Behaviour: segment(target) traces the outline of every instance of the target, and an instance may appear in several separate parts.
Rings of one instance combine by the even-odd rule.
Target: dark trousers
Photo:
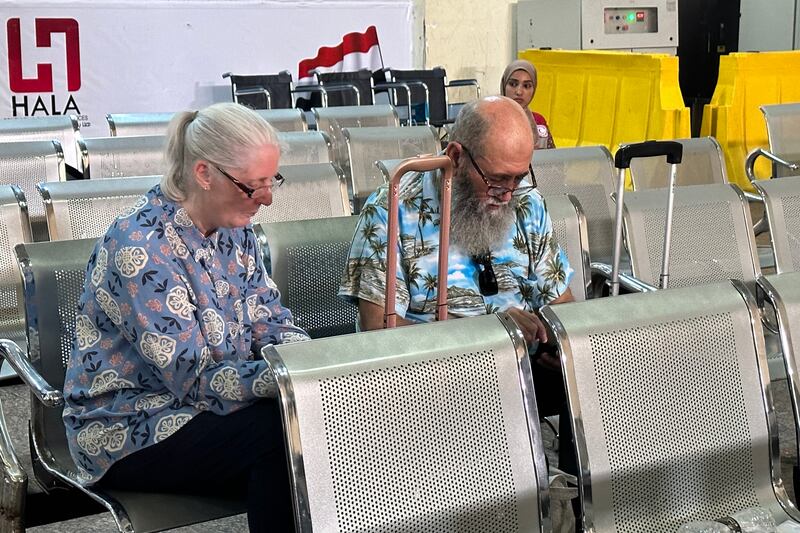
[[[251,532],[290,532],[294,530],[294,522],[287,463],[279,408],[276,400],[263,400],[226,416],[206,412],[196,416],[175,433],[163,441],[136,452],[116,462],[100,480],[98,485],[127,490],[222,494],[240,494],[247,502],[248,523]]]

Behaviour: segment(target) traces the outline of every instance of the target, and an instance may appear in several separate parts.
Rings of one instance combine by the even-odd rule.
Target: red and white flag
[[[383,68],[382,58],[377,33],[376,26],[369,26],[363,33],[355,32],[346,34],[339,45],[331,47],[321,47],[315,58],[301,60],[298,67],[297,87],[315,83],[313,72],[315,70],[320,73],[352,71],[366,68],[373,72]]]

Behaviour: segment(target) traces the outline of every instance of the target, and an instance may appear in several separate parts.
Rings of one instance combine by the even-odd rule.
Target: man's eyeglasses
[[[499,291],[497,279],[492,265],[490,253],[482,255],[472,256],[472,260],[478,265],[478,280],[480,293],[485,296],[489,296],[496,295]]]
[[[509,192],[514,196],[522,196],[538,186],[535,177],[531,164],[529,164],[529,171],[524,174],[516,176],[503,178],[486,176],[473,157],[469,149],[465,145],[460,145],[469,158],[472,164],[482,179],[488,187],[487,194],[494,197],[501,197]],[[511,189],[500,184],[507,182],[508,178],[512,178],[515,186]],[[519,187],[519,184],[528,177],[531,185]]]
[[[228,179],[248,197],[252,199],[253,195],[257,193],[261,188],[254,189],[242,183],[227,172],[218,166],[214,165],[215,168],[224,176]],[[285,179],[279,172],[272,179],[272,186],[275,188],[279,187],[284,183]]]

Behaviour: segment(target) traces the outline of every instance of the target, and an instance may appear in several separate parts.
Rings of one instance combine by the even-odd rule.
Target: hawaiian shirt
[[[564,253],[552,233],[552,224],[540,194],[534,190],[527,194],[511,200],[516,202],[516,222],[509,228],[504,244],[491,251],[491,261],[498,286],[498,294],[482,296],[478,280],[479,268],[475,261],[454,245],[448,249],[448,313],[457,316],[472,316],[491,313],[512,308],[536,309],[557,298],[566,291],[573,272]],[[435,317],[438,276],[438,251],[440,216],[438,178],[434,172],[410,174],[403,178],[400,187],[400,230],[396,311],[399,316],[421,322],[432,321]],[[361,299],[383,306],[385,297],[387,231],[388,187],[384,185],[371,195],[363,209],[357,226],[339,291],[339,295],[354,302]]]
[[[115,461],[169,437],[196,415],[207,410],[224,416],[251,404],[259,398],[276,396],[276,384],[266,362],[250,353],[254,342],[275,344],[309,339],[305,331],[293,325],[291,313],[281,305],[277,288],[266,273],[252,227],[220,229],[205,238],[180,205],[167,199],[157,185],[118,218],[96,245],[88,265],[85,287],[77,309],[75,338],[65,377],[64,392],[66,406],[63,412],[71,454],[79,470],[78,482],[95,483]]]

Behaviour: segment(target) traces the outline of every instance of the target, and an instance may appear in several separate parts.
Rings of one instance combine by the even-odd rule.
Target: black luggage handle
[[[668,164],[681,164],[683,148],[681,143],[674,141],[651,141],[622,145],[617,151],[615,157],[615,167],[619,169],[629,168],[631,160],[635,158],[666,156]]]

